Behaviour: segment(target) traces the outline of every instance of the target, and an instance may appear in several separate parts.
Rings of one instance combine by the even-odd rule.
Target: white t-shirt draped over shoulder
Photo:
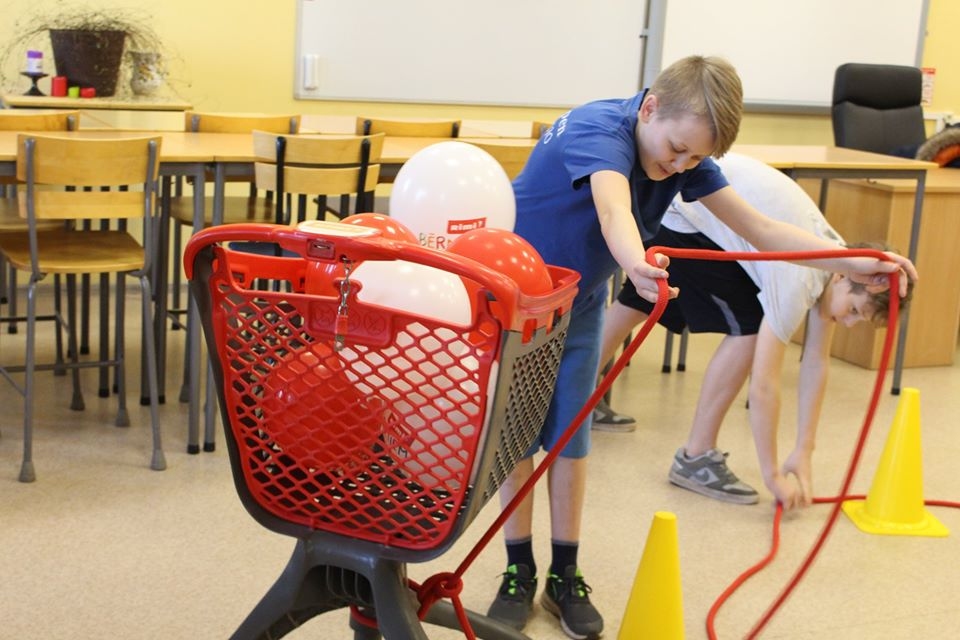
[[[765,216],[800,227],[822,238],[842,245],[843,240],[825,219],[812,199],[791,179],[779,171],[755,159],[734,153],[728,153],[716,162],[736,192]],[[765,318],[778,338],[786,344],[801,324],[808,310],[816,304],[831,276],[828,272],[781,261],[738,261],[760,290],[758,297],[765,314]],[[756,251],[755,247],[732,231],[699,202],[685,202],[678,196],[671,204],[662,221],[662,225],[679,232],[701,232],[726,251]]]

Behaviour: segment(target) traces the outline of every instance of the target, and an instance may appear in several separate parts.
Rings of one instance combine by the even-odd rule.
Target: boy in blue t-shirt
[[[608,280],[619,265],[644,300],[656,301],[659,280],[667,278],[667,257],[659,255],[657,267],[646,263],[644,243],[656,233],[666,208],[678,192],[686,200],[698,199],[732,229],[763,251],[836,249],[835,245],[794,227],[765,217],[735,194],[710,156],[720,157],[729,150],[737,135],[742,111],[742,86],[734,68],[722,59],[692,55],[671,65],[659,75],[650,89],[626,100],[603,100],[582,105],[564,114],[542,135],[521,174],[513,181],[518,212],[514,231],[529,241],[548,263],[573,268],[581,277],[558,374],[556,389],[538,442],[502,485],[501,502],[506,506],[533,472],[533,455],[539,447],[549,451],[588,400],[595,385]],[[552,556],[541,604],[558,618],[565,633],[572,638],[598,638],[603,629],[602,618],[588,597],[589,591],[577,563],[590,431],[588,417],[549,469]],[[487,615],[522,630],[532,608],[538,578],[532,548],[532,495],[528,495],[504,525],[508,565],[499,591]],[[817,266],[839,272],[871,275],[878,279],[898,265],[865,258],[819,261]],[[908,259],[899,260],[913,279],[917,274]],[[676,297],[679,290],[670,287],[670,297]]]

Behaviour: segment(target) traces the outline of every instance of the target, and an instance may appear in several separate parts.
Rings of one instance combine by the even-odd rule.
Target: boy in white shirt
[[[757,492],[737,478],[726,465],[726,455],[717,448],[717,437],[724,417],[749,374],[749,409],[751,426],[765,485],[787,509],[812,503],[811,458],[829,365],[832,336],[837,321],[849,326],[863,320],[884,323],[889,305],[888,283],[862,284],[846,276],[782,261],[719,262],[676,258],[671,261],[669,280],[681,293],[669,303],[659,322],[672,331],[717,332],[726,334],[706,370],[693,423],[686,445],[677,450],[669,475],[671,483],[717,499],[744,504],[757,503]],[[784,174],[758,161],[730,152],[717,162],[733,188],[749,203],[769,217],[798,226],[841,247],[843,242],[805,192]],[[757,251],[698,203],[675,199],[664,218],[660,232],[648,245],[733,251]],[[777,444],[782,363],[787,344],[806,317],[807,325],[798,386],[798,424],[796,445],[782,465],[778,465]],[[608,362],[633,327],[646,318],[654,304],[639,297],[629,280],[605,316],[601,361]],[[900,299],[905,306],[910,296]]]

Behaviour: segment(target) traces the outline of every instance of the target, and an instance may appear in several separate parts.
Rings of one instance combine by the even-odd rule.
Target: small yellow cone
[[[871,488],[865,501],[859,500],[844,501],[842,508],[849,518],[863,531],[876,534],[942,537],[949,535],[949,530],[924,508],[920,427],[919,390],[913,388],[904,388],[897,409]]]
[[[676,514],[656,511],[638,568],[618,636],[618,640],[683,640],[685,636],[684,630]]]

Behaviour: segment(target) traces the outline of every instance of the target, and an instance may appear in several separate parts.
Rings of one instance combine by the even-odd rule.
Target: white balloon
[[[400,169],[395,179],[390,196],[389,215],[406,226],[416,234],[421,245],[444,250],[458,235],[475,228],[490,227],[513,230],[516,214],[516,203],[510,179],[495,158],[478,147],[461,141],[446,141],[431,145],[414,154]]]
[[[361,301],[441,320],[451,324],[468,325],[472,324],[472,312],[469,296],[461,278],[455,274],[440,269],[405,261],[380,261],[368,260],[361,263],[349,277],[363,284],[357,297]]]

